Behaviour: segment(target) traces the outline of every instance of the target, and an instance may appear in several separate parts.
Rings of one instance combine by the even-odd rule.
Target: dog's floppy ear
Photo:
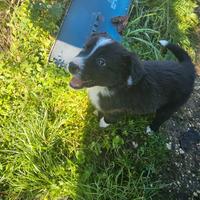
[[[137,56],[133,53],[128,53],[130,54],[126,55],[126,58],[128,62],[129,72],[132,79],[132,85],[136,85],[144,76],[146,73],[145,71],[142,63]]]

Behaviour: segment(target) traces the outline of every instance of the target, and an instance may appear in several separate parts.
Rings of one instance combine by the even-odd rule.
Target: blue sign
[[[51,52],[50,59],[56,61],[56,63],[60,65],[64,65],[68,63],[72,58],[78,54],[86,41],[90,36],[94,32],[106,32],[115,40],[121,42],[121,37],[117,30],[116,26],[112,25],[112,18],[119,16],[126,16],[128,13],[129,7],[131,3],[131,0],[73,0],[68,11],[65,16],[59,33],[56,41],[53,47]]]

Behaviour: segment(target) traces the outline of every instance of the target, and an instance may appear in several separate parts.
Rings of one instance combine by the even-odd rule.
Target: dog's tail
[[[179,61],[179,62],[183,63],[184,62],[192,62],[191,58],[188,54],[187,52],[177,45],[172,44],[170,43],[166,40],[160,40],[160,42],[159,40],[160,44],[170,50],[176,57]]]

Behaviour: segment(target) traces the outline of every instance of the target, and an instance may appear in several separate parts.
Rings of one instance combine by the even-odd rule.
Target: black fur
[[[153,131],[158,131],[161,124],[170,118],[170,116],[180,108],[188,99],[193,89],[195,74],[194,66],[188,54],[183,49],[178,46],[173,44],[169,44],[166,46],[177,58],[180,62],[170,61],[141,61],[136,54],[128,51],[118,43],[113,41],[113,43],[101,47],[90,57],[84,60],[84,67],[80,71],[79,75],[75,74],[74,75],[79,77],[82,81],[82,87],[100,86],[105,87],[109,90],[110,95],[105,95],[99,92],[99,103],[101,110],[100,110],[104,117],[107,123],[114,123],[123,113],[142,114],[155,113],[155,117],[150,126]],[[87,55],[95,45],[101,36],[95,35],[89,40],[88,45],[78,56],[79,57]],[[103,59],[105,66],[98,66],[98,58]],[[132,84],[128,86],[127,81],[131,75],[132,80]]]

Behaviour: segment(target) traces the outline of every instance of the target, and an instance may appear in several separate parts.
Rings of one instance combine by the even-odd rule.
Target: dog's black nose
[[[68,69],[71,74],[75,74],[79,72],[80,70],[79,66],[76,64],[72,62],[70,62],[68,68]]]

